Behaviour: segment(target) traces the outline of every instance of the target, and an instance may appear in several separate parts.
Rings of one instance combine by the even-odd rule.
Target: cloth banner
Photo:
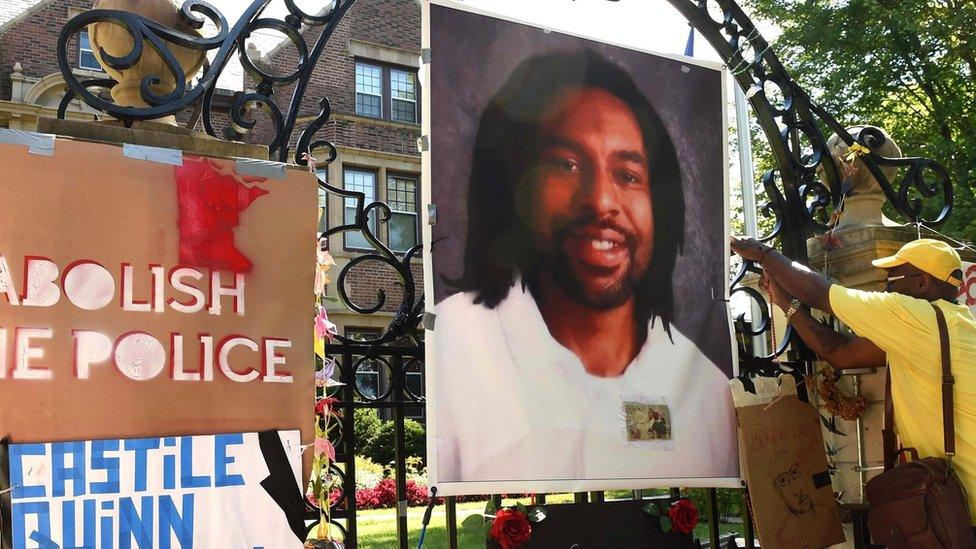
[[[8,445],[10,488],[5,537],[14,549],[42,549],[86,547],[196,548],[283,548],[303,546],[282,509],[264,485],[286,483],[295,497],[301,498],[298,482],[301,460],[299,431],[126,439],[116,439]],[[287,456],[284,465],[268,458],[275,446]],[[272,439],[258,440],[266,434]]]

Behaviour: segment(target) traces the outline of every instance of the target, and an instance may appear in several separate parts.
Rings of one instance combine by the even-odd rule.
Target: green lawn
[[[359,546],[365,548],[379,548],[386,549],[397,546],[396,518],[394,509],[359,510],[357,525],[359,532]],[[457,504],[457,519],[459,527],[458,547],[465,549],[485,546],[485,539],[482,530],[475,526],[466,529],[461,524],[466,517],[483,511],[486,502],[473,502]],[[439,505],[434,508],[424,543],[424,549],[444,549],[448,547],[445,506]],[[408,509],[409,547],[416,548],[425,509],[421,507]],[[547,496],[547,503],[567,503],[573,501],[571,493]],[[742,524],[720,524],[720,532],[742,532]],[[703,539],[708,535],[707,524],[700,523],[695,531],[695,535]],[[619,493],[607,492],[607,498],[616,497],[627,497],[632,493],[628,491]],[[506,499],[503,503],[511,506],[515,500]],[[519,501],[526,504],[530,503],[528,499]]]

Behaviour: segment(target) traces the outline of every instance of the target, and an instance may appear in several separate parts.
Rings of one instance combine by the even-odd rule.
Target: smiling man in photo
[[[674,146],[658,114],[625,71],[597,53],[587,49],[534,56],[517,67],[483,110],[474,145],[468,200],[468,226],[462,277],[442,280],[457,292],[437,305],[436,355],[438,387],[478,387],[473,392],[437,391],[437,403],[450,411],[437,417],[438,480],[596,479],[685,478],[735,476],[735,448],[732,436],[710,437],[707,428],[733,433],[731,406],[714,398],[728,393],[728,377],[674,326],[673,270],[685,236],[685,209],[681,173]],[[669,427],[652,432],[635,428],[634,421],[654,413],[671,418]]]

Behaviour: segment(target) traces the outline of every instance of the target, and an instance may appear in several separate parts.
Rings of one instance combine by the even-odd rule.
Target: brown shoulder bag
[[[866,495],[871,506],[868,522],[873,542],[884,545],[891,549],[976,549],[976,537],[969,521],[968,505],[965,491],[953,469],[951,459],[955,453],[953,395],[949,340],[944,313],[933,304],[939,328],[943,377],[942,394],[945,457],[926,457],[920,459],[916,448],[903,448],[897,451],[893,423],[893,409],[890,385],[890,371],[886,386],[884,428],[883,432],[885,471],[869,481],[866,486]],[[911,461],[896,463],[903,452],[911,455]]]

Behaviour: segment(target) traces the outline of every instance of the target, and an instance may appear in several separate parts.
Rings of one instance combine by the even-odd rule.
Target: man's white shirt
[[[727,376],[672,325],[673,344],[659,321],[649,324],[646,342],[621,377],[603,378],[587,374],[579,357],[553,339],[530,292],[518,280],[507,296],[494,310],[473,302],[474,293],[458,293],[437,304],[434,355],[436,369],[433,405],[427,408],[435,414],[436,482],[455,482],[535,480],[568,481],[579,490],[596,488],[668,486],[668,479],[735,478],[739,476],[733,410]],[[667,405],[671,416],[671,440],[629,440],[623,403]]]

